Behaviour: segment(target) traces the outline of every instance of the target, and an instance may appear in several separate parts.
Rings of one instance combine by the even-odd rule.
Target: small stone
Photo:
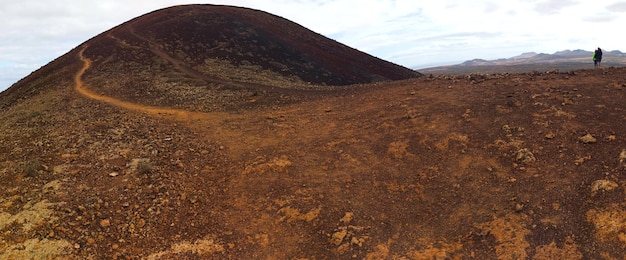
[[[119,173],[117,172],[112,172],[108,174],[110,175],[108,176],[115,177],[119,175]]]
[[[119,245],[117,244],[113,244],[112,247],[113,250],[115,250],[119,248]]]
[[[597,139],[590,134],[586,134],[586,135],[579,138],[579,141],[585,144],[594,143],[596,143]]]
[[[622,150],[622,151],[619,156],[619,160],[622,165],[626,166],[626,150]]]
[[[342,218],[339,220],[345,224],[347,224],[351,222],[353,218],[353,213],[351,212],[346,212],[343,218]]]
[[[343,229],[333,233],[331,240],[331,243],[337,246],[338,246],[342,243],[344,239],[347,235],[347,229]]]
[[[555,138],[556,135],[554,133],[550,132],[551,133],[547,133],[545,136],[546,139],[551,139]]]
[[[146,222],[144,219],[139,219],[137,223],[137,227],[139,228],[143,228],[145,226]]]
[[[516,154],[516,160],[521,162],[524,163],[531,163],[536,161],[536,159],[534,155],[529,149],[525,148],[518,150]]]
[[[110,225],[111,224],[109,219],[104,219],[102,220],[101,220],[99,224],[100,224],[101,227],[109,227]]]
[[[569,98],[564,98],[562,104],[563,105],[570,105],[574,104],[573,100]]]
[[[87,240],[87,244],[92,245],[96,243],[94,242],[96,242],[94,238],[88,238]]]
[[[524,205],[519,203],[516,203],[515,207],[515,211],[517,212],[521,212],[524,208]]]
[[[61,157],[63,159],[73,159],[79,157],[79,155],[77,154],[62,154]]]
[[[610,191],[618,187],[618,184],[612,181],[606,180],[597,180],[593,182],[591,186],[591,192],[593,197],[597,192],[602,191]]]

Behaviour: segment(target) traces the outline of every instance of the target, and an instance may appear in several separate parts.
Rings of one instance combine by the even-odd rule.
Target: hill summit
[[[92,66],[85,76],[98,93],[122,99],[130,99],[146,103],[156,99],[161,100],[161,105],[180,105],[199,106],[199,102],[239,103],[243,97],[260,96],[273,88],[291,89],[300,88],[309,88],[314,85],[335,86],[412,78],[421,75],[410,69],[377,58],[332,40],[288,20],[262,11],[230,6],[202,5],[184,5],[159,10],[128,21],[89,40],[65,56],[74,57],[80,49],[84,49],[84,56],[92,60]],[[68,63],[54,62],[42,69],[51,72],[60,70]],[[39,75],[33,75],[16,84],[13,88],[19,88],[39,79]],[[214,100],[216,96],[228,96],[227,100]],[[8,92],[19,91],[11,88]]]

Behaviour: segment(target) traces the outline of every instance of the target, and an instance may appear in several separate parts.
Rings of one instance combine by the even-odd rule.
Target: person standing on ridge
[[[596,68],[600,68],[601,66],[602,54],[602,50],[598,47],[594,52],[593,57],[594,63],[594,67]]]

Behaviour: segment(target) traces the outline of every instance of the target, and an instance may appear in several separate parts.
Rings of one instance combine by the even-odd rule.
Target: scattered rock
[[[564,98],[562,104],[563,105],[573,105],[574,103],[572,99],[568,98]]]
[[[347,234],[347,230],[344,226],[344,228],[342,228],[338,231],[334,233],[333,234],[331,238],[331,243],[337,246],[339,246],[343,241]]]
[[[109,219],[102,219],[99,224],[100,224],[101,227],[107,227],[111,225],[109,224],[111,224]]]
[[[502,130],[507,134],[511,134],[512,133],[511,128],[509,125],[506,124],[502,126]]]
[[[597,139],[590,134],[589,133],[579,138],[579,141],[585,144],[594,143],[598,142],[597,141]]]
[[[600,191],[604,192],[605,191],[610,191],[618,187],[618,184],[612,181],[606,180],[597,180],[593,182],[591,186],[591,192],[594,197],[596,193]]]
[[[58,165],[53,167],[53,173],[56,174],[60,174],[64,173],[68,170],[69,166],[65,165]]]
[[[551,133],[547,133],[545,136],[546,139],[552,139],[556,137],[556,135],[554,133],[550,132]]]
[[[137,227],[139,228],[143,228],[145,226],[146,222],[144,219],[139,219],[137,223]]]
[[[78,155],[80,154],[62,154],[61,157],[61,159],[74,159],[80,156]]]
[[[579,165],[580,165],[586,161],[590,160],[592,159],[591,155],[586,155],[588,156],[581,157],[575,160],[574,163],[574,164],[578,166]]]
[[[362,247],[366,240],[367,236],[359,238],[355,237],[352,237],[351,242],[352,245],[356,245],[360,247]]]
[[[53,194],[57,192],[61,187],[61,181],[59,180],[54,180],[44,185],[42,189],[44,193],[51,193]]]
[[[342,218],[339,220],[345,224],[349,224],[352,221],[353,217],[353,213],[351,212],[346,212],[343,218]]]
[[[626,167],[626,150],[622,150],[622,151],[619,156],[619,160],[620,164],[621,165],[625,167]]]
[[[413,119],[417,118],[422,114],[418,112],[420,111],[414,110],[409,110],[405,116],[405,118],[409,119]]]
[[[536,161],[536,159],[534,155],[529,149],[525,148],[521,149],[516,152],[516,160],[523,163],[531,163]]]

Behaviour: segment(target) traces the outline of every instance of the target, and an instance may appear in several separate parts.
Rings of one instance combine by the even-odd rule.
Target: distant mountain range
[[[569,50],[559,51],[552,54],[528,52],[514,57],[494,60],[475,59],[466,61],[460,64],[419,69],[420,72],[426,74],[457,74],[480,73],[498,73],[509,72],[513,73],[552,70],[567,71],[593,68],[593,60],[592,62],[593,51],[577,50]],[[611,51],[604,51],[602,65],[605,67],[613,66],[618,67],[626,66],[626,53],[616,50]]]

